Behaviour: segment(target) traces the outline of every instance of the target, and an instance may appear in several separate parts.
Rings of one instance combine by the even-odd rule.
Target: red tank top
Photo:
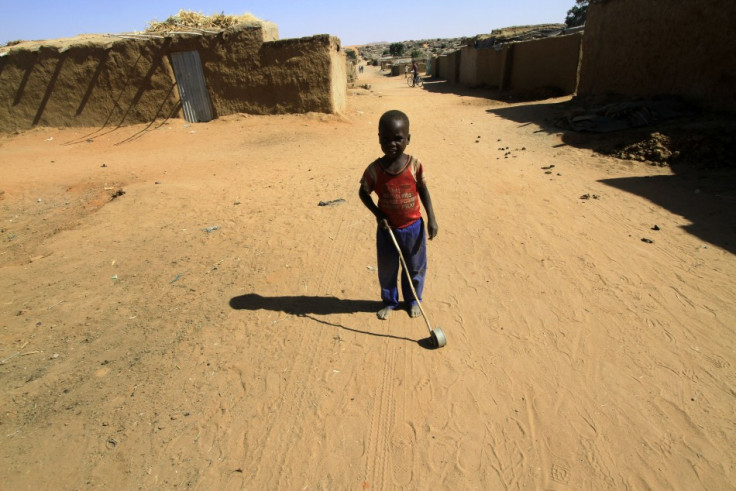
[[[406,165],[396,174],[392,174],[384,170],[377,159],[366,168],[361,182],[365,191],[369,193],[374,191],[378,197],[377,207],[388,216],[390,225],[394,228],[404,228],[412,224],[421,218],[420,199],[418,193],[418,183],[425,183],[423,166],[415,157],[408,156]]]

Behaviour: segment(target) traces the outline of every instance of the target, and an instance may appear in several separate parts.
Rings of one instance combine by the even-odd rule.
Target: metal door
[[[182,105],[186,121],[191,122],[206,122],[213,119],[213,113],[205,81],[200,58],[197,51],[171,53],[171,59]]]

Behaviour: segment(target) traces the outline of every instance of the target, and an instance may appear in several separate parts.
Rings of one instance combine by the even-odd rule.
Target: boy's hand
[[[376,216],[377,221],[380,228],[386,229],[390,228],[390,225],[387,216],[381,212],[379,212]]]
[[[430,220],[427,227],[428,229],[429,240],[431,240],[435,237],[437,236],[438,230],[438,226],[435,220]]]

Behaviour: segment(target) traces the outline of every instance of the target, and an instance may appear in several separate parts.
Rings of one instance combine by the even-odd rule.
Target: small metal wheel
[[[446,338],[443,332],[440,328],[436,327],[431,332],[431,337],[437,347],[438,348],[443,348],[446,344]]]

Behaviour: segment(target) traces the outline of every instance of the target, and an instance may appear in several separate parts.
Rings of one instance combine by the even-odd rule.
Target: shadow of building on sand
[[[631,177],[607,179],[599,181],[613,187],[642,197],[688,220],[692,223],[682,227],[687,232],[711,244],[736,254],[736,197],[734,184],[736,180],[734,173],[730,172],[720,181],[710,173],[703,176],[683,175]]]
[[[599,182],[644,198],[693,222],[682,229],[703,240],[736,254],[736,146],[736,140],[724,135],[732,135],[736,127],[731,118],[724,115],[702,111],[692,116],[661,121],[640,127],[633,127],[605,133],[578,132],[565,128],[564,120],[584,106],[583,102],[573,101],[547,101],[490,108],[485,112],[516,122],[521,126],[535,124],[538,132],[559,134],[561,139],[559,146],[568,146],[618,158],[627,158],[621,154],[632,153],[638,160],[649,157],[647,150],[655,144],[664,144],[671,157],[663,162],[639,162],[631,159],[632,165],[642,165],[642,176],[604,179]],[[646,167],[652,164],[667,166],[673,175],[647,175]]]

